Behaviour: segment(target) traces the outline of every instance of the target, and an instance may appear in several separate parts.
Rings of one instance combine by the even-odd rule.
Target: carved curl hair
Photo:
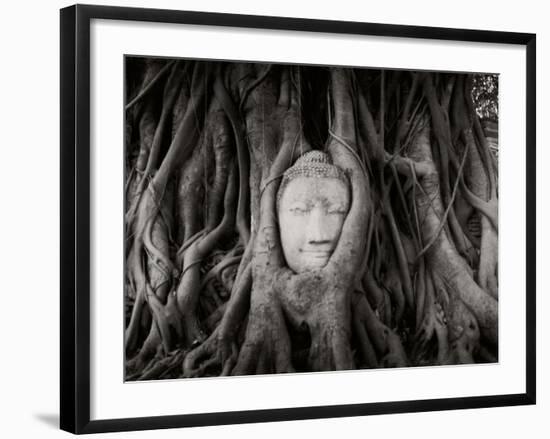
[[[350,185],[349,178],[343,169],[333,164],[332,159],[329,154],[318,150],[312,150],[302,155],[295,161],[294,165],[285,171],[279,188],[277,193],[276,208],[279,209],[280,200],[287,185],[294,179],[300,177],[325,178],[334,178],[342,181],[349,189]]]

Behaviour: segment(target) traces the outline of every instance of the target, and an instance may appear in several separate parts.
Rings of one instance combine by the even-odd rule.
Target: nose
[[[311,244],[326,244],[330,243],[330,238],[326,231],[326,227],[323,209],[319,207],[316,207],[311,210],[306,232],[307,234],[307,242]]]

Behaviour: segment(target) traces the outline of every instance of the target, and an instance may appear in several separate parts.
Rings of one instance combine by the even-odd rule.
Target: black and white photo
[[[498,262],[498,203],[499,191],[498,142],[499,74],[406,70],[168,58],[125,55],[125,105],[125,255],[125,381],[245,375],[491,363],[499,361]]]

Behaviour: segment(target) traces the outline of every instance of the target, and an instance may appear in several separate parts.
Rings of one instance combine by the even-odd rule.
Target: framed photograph
[[[86,433],[535,404],[535,34],[194,12],[75,5],[61,10],[61,429],[76,433]]]

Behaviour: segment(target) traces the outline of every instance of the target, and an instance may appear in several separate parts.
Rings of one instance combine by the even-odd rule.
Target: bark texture
[[[488,362],[498,359],[498,175],[493,141],[487,142],[472,94],[474,75],[132,58],[127,58],[126,153],[126,378],[132,380]],[[277,223],[276,198],[282,175],[301,154],[313,149],[324,150],[349,177],[352,201],[336,248],[324,269],[297,274],[286,266]]]

